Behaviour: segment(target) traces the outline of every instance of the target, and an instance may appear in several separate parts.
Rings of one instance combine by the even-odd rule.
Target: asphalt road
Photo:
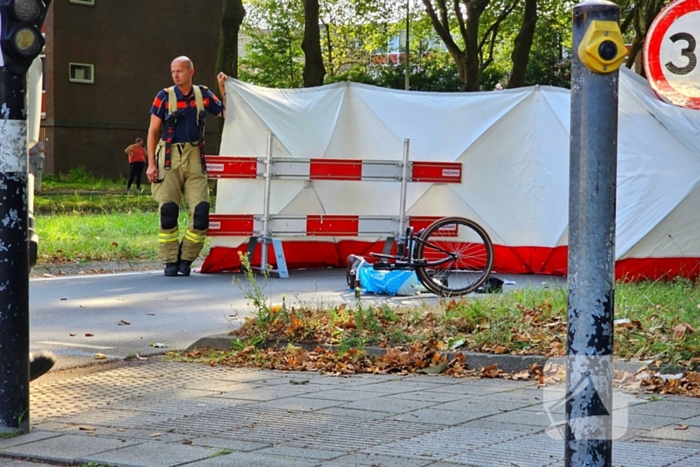
[[[142,272],[30,279],[30,342],[32,351],[49,350],[58,356],[57,368],[68,368],[101,362],[94,355],[103,354],[108,360],[136,355],[146,355],[176,349],[184,349],[202,337],[225,333],[237,326],[254,310],[245,294],[249,286],[241,274],[193,274],[189,277],[164,277],[161,270],[149,272]],[[260,283],[271,302],[280,302],[283,293],[287,302],[320,305],[355,302],[354,294],[345,285],[344,270],[322,270],[292,271],[290,279],[269,279]],[[361,300],[415,306],[429,306],[438,300],[433,294],[426,294],[411,298],[364,295]],[[496,276],[516,281],[518,286],[540,286],[544,282],[564,284],[564,278],[536,276]],[[153,347],[163,343],[168,347]]]

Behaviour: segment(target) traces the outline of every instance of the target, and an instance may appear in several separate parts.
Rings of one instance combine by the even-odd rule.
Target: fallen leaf
[[[700,383],[700,373],[694,372],[689,372],[686,376],[688,382],[693,383]]]
[[[130,325],[131,323],[124,320],[119,320],[121,321],[116,324],[120,325]]]
[[[431,375],[437,375],[441,373],[448,367],[448,362],[444,361],[423,370],[420,370],[420,372]]]
[[[79,429],[81,431],[85,431],[92,432],[96,431],[96,428],[94,427],[86,427],[80,426]]]
[[[674,428],[674,430],[683,431],[688,429],[689,427],[688,425],[680,424]]]
[[[90,333],[85,333],[85,337],[94,337],[94,334]]]
[[[136,355],[136,359],[142,361],[148,360],[148,357],[139,356],[141,355],[138,352]]]
[[[291,379],[289,382],[294,385],[304,385],[309,383],[311,381],[307,380],[297,380]]]
[[[673,337],[676,339],[680,339],[681,338],[687,334],[691,334],[695,332],[695,331],[692,326],[686,323],[682,323],[677,325],[674,329],[674,333]]]
[[[110,244],[114,247],[118,247],[119,243],[118,245],[118,242],[115,241]]]
[[[149,316],[155,316],[155,313],[148,313]]]
[[[95,353],[94,356],[95,359],[102,360],[107,359],[106,355],[105,355],[101,353]]]
[[[166,343],[159,343],[151,342],[150,345],[151,347],[158,348],[167,348],[168,346],[168,344]]]
[[[161,436],[161,433],[157,432],[155,433],[153,433],[148,436],[150,437],[156,437]]]
[[[508,350],[506,347],[499,345],[497,345],[493,350],[494,353],[497,354],[502,354],[508,352]]]
[[[124,432],[127,430],[124,428],[117,428],[117,432]]]
[[[70,337],[74,337],[77,335],[74,333],[70,333],[69,335]]]
[[[182,442],[182,444],[189,445],[193,445],[193,441],[188,439],[183,439]]]

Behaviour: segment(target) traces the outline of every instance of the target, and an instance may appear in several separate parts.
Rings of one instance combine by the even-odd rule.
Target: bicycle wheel
[[[440,296],[454,296],[467,294],[474,291],[488,279],[493,266],[493,245],[486,231],[476,223],[468,219],[459,217],[446,217],[433,222],[416,241],[414,260],[416,261],[416,272],[419,279],[426,288]]]

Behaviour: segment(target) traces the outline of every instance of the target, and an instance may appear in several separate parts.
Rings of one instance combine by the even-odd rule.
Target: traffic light
[[[41,30],[51,0],[0,0],[0,18],[1,32],[0,41],[6,69],[9,73],[16,74],[26,73],[33,60],[39,55],[45,43]]]

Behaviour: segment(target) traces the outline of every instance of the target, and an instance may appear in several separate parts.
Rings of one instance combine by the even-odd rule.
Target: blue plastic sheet
[[[390,271],[382,270],[374,270],[370,264],[363,260],[356,270],[357,276],[361,285],[362,292],[366,292],[378,294],[399,295],[415,295],[419,291],[420,283],[414,270],[394,270]]]

